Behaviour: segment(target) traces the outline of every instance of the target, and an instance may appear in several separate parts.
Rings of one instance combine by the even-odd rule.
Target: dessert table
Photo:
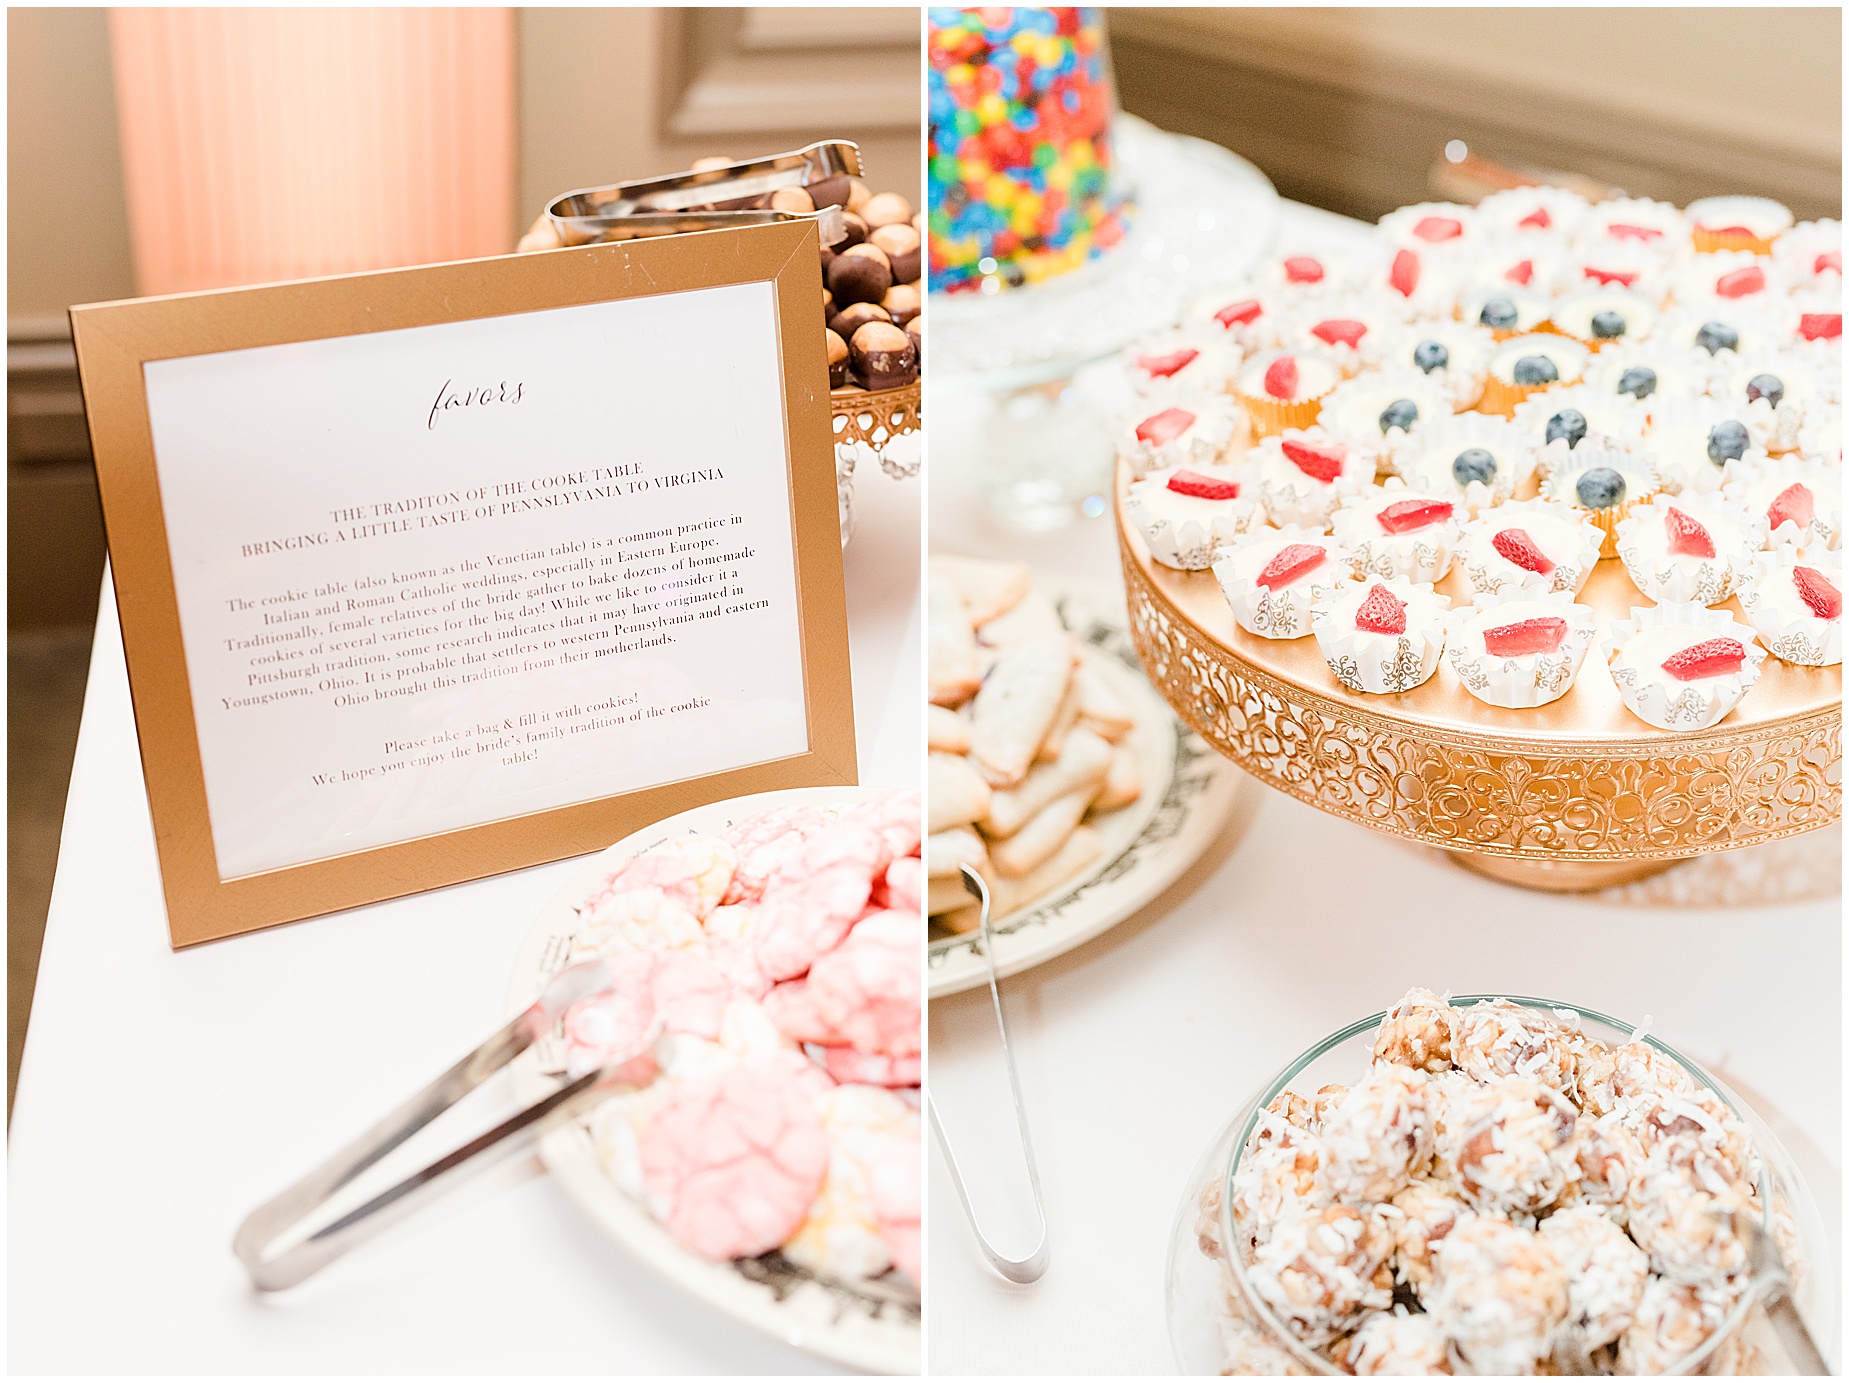
[[[289,1294],[255,1295],[229,1246],[242,1217],[410,1095],[500,1025],[511,964],[536,913],[575,864],[564,861],[178,952],[170,951],[113,594],[106,580],[33,1012],[9,1135],[9,1367],[15,1373],[738,1373],[830,1371],[824,1362],[716,1313],[601,1236],[529,1154],[492,1169]],[[913,787],[919,782],[922,612],[918,587],[921,486],[866,472],[857,485],[858,536],[844,552],[861,783]],[[466,1106],[465,1138],[490,1122]],[[478,1098],[505,1101],[504,1075]]]
[[[1191,1170],[1221,1126],[1275,1070],[1328,1032],[1391,1004],[1411,985],[1462,993],[1502,991],[1558,999],[1641,1023],[1715,1072],[1763,1114],[1802,1168],[1840,1260],[1841,972],[1841,827],[1691,862],[1604,895],[1544,894],[1493,883],[1426,849],[1336,818],[1246,779],[1227,831],[1154,904],[1082,947],[1002,984],[1046,1202],[1052,1267],[1037,1285],[1014,1286],[984,1266],[935,1144],[929,1154],[929,1366],[934,1373],[1145,1373],[1174,1371],[1163,1306],[1167,1236]],[[991,1236],[1004,1253],[1021,1254],[1033,1243],[1033,1220],[987,988],[931,1001],[929,1082]],[[932,383],[931,549],[1028,561],[1039,573],[1121,581],[1109,508],[1054,533],[1025,536],[996,523],[964,458],[979,454],[984,400]],[[1336,242],[1360,232],[1360,224],[1287,202],[1281,222],[1292,246]]]

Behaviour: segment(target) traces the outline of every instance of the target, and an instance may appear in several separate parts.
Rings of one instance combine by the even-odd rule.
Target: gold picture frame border
[[[857,767],[827,363],[817,310],[822,288],[817,231],[812,222],[792,222],[284,283],[77,306],[70,315],[94,456],[171,940],[175,949],[595,851],[649,823],[708,802],[781,788],[855,784]],[[771,282],[775,294],[808,747],[799,755],[229,879],[219,878],[144,384],[143,365],[150,361],[480,319],[757,282]]]

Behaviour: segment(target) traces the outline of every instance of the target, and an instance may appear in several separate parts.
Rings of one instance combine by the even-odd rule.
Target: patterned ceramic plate
[[[787,1260],[779,1252],[717,1264],[686,1249],[621,1188],[605,1168],[583,1121],[548,1136],[539,1147],[542,1161],[582,1211],[605,1232],[660,1273],[718,1309],[798,1347],[859,1370],[895,1374],[917,1373],[921,1365],[919,1295],[908,1279],[896,1274],[854,1283],[830,1281]],[[771,792],[692,809],[629,836],[584,863],[538,914],[518,953],[506,1000],[511,1014],[525,1009],[565,962],[578,922],[576,907],[616,865],[669,839],[698,833],[717,834],[743,818],[772,807],[839,803],[874,794],[874,789],[833,787]],[[512,1068],[523,1104],[555,1088],[563,1063],[563,1048],[556,1033],[536,1045],[536,1061],[521,1060]]]
[[[1144,767],[1145,792],[1137,802],[1099,821],[1105,847],[1094,867],[1048,897],[991,922],[996,935],[997,969],[1003,976],[1020,972],[1079,946],[1137,912],[1178,877],[1202,854],[1224,825],[1243,775],[1183,724],[1147,682],[1128,637],[1121,597],[1087,590],[1069,590],[1055,599],[1063,621],[1086,642],[1086,655],[1134,709],[1137,723],[1131,739]],[[987,969],[976,934],[931,941],[928,953],[928,993],[935,998],[986,983]]]

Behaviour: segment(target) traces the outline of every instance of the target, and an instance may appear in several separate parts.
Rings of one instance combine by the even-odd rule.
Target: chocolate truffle
[[[827,285],[837,302],[845,306],[859,302],[878,303],[893,284],[890,262],[884,252],[871,245],[857,245],[837,255],[827,269]]]
[[[830,389],[838,388],[850,383],[849,358],[849,347],[842,337],[832,330],[825,332]]]
[[[922,306],[922,300],[917,288],[907,283],[896,283],[883,298],[880,305],[886,310],[895,324],[903,327],[918,314]]]
[[[871,229],[886,225],[908,223],[913,213],[909,202],[900,194],[887,192],[875,195],[868,200],[864,206],[856,209]]]
[[[851,180],[846,174],[838,174],[808,185],[807,190],[816,208],[831,206],[845,206],[851,190]]]
[[[854,334],[850,343],[851,360],[856,377],[868,388],[874,390],[897,388],[911,383],[918,377],[917,354],[907,333],[889,323],[875,321],[862,326]]]
[[[770,195],[769,206],[774,210],[791,213],[810,213],[816,210],[815,204],[807,191],[799,187],[787,187],[778,189]]]
[[[896,284],[911,284],[918,280],[921,269],[921,244],[919,234],[906,223],[892,223],[876,227],[870,233],[867,242],[882,249],[888,256]]]
[[[827,326],[848,342],[858,329],[869,322],[891,322],[892,318],[887,310],[878,304],[868,303],[856,303],[835,314],[829,321]]]

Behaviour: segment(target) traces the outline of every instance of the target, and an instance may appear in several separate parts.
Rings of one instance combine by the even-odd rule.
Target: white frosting
[[[1236,622],[1249,632],[1270,638],[1296,639],[1310,632],[1310,606],[1318,595],[1352,578],[1352,558],[1333,538],[1289,525],[1283,529],[1252,531],[1237,539],[1231,550],[1213,564],[1212,570],[1231,606]],[[1297,543],[1322,547],[1329,559],[1289,583],[1273,587],[1258,586],[1257,577],[1278,553]]]
[[[1265,376],[1271,365],[1280,355],[1293,354],[1298,366],[1298,388],[1291,397],[1280,402],[1298,402],[1318,399],[1330,392],[1344,378],[1341,370],[1328,356],[1304,351],[1266,351],[1249,359],[1236,377],[1236,389],[1249,397],[1261,399],[1275,398],[1265,388]]]
[[[1455,549],[1461,539],[1464,508],[1460,493],[1440,494],[1412,491],[1397,477],[1380,487],[1373,487],[1347,499],[1333,517],[1333,534],[1351,552],[1363,577],[1399,578],[1417,583],[1432,583],[1442,579],[1451,566]],[[1420,528],[1394,533],[1382,526],[1378,516],[1389,506],[1405,502],[1439,501],[1454,505],[1452,515]]]
[[[1233,407],[1222,399],[1198,396],[1183,399],[1146,401],[1148,412],[1127,423],[1117,439],[1117,454],[1139,475],[1156,468],[1212,464],[1224,454],[1232,438],[1234,422]],[[1136,436],[1139,426],[1176,408],[1193,419],[1177,435],[1159,444]]]
[[[1841,616],[1828,620],[1819,616],[1801,594],[1793,573],[1800,565],[1816,572],[1839,591],[1843,591],[1843,572],[1840,562],[1786,548],[1761,556],[1738,599],[1745,616],[1772,654],[1785,662],[1816,666],[1840,664],[1843,640]]]
[[[1336,680],[1355,692],[1390,694],[1406,691],[1427,681],[1438,668],[1445,642],[1445,615],[1450,598],[1435,593],[1430,586],[1397,579],[1368,578],[1322,592],[1312,606],[1311,627]],[[1406,629],[1401,633],[1385,633],[1356,627],[1357,612],[1377,585],[1384,588],[1405,605]]]
[[[1733,595],[1751,572],[1764,536],[1763,520],[1756,525],[1748,512],[1714,495],[1689,494],[1657,498],[1636,508],[1616,526],[1617,551],[1638,590],[1655,601],[1687,601],[1713,606]],[[1671,552],[1669,521],[1672,509],[1699,524],[1708,532],[1715,556]]]
[[[1358,492],[1374,480],[1376,464],[1371,453],[1332,434],[1319,425],[1306,429],[1286,429],[1282,434],[1264,438],[1251,454],[1259,499],[1272,522],[1326,531],[1332,515],[1347,496]],[[1324,481],[1300,468],[1286,453],[1285,444],[1304,444],[1323,454],[1340,454],[1341,469],[1333,481]]]
[[[1613,287],[1577,292],[1553,304],[1549,319],[1562,331],[1583,343],[1590,344],[1622,340],[1637,341],[1648,337],[1655,324],[1657,313],[1651,302],[1641,294]],[[1594,315],[1607,311],[1616,313],[1624,323],[1624,329],[1617,338],[1596,338],[1592,322]]]
[[[1565,505],[1539,500],[1502,505],[1487,511],[1466,528],[1457,559],[1473,589],[1479,592],[1528,591],[1577,591],[1585,584],[1597,562],[1602,536],[1595,525]],[[1496,534],[1513,529],[1522,530],[1553,565],[1551,573],[1536,573],[1505,558],[1493,545]]]
[[[1486,703],[1511,708],[1532,708],[1556,700],[1568,691],[1596,637],[1598,620],[1590,608],[1574,603],[1571,593],[1523,593],[1505,595],[1485,594],[1477,596],[1472,608],[1455,612],[1451,620],[1448,660],[1466,689]],[[1490,654],[1484,637],[1487,631],[1535,619],[1562,619],[1568,627],[1559,647],[1552,651],[1516,655]]]
[[[1790,210],[1778,202],[1762,197],[1730,195],[1699,199],[1689,204],[1684,213],[1692,228],[1713,231],[1743,227],[1757,239],[1770,240],[1791,227],[1794,219]]]
[[[1154,560],[1171,567],[1189,570],[1207,569],[1225,546],[1259,520],[1257,501],[1243,493],[1232,499],[1217,500],[1181,493],[1169,488],[1169,480],[1183,468],[1211,479],[1237,483],[1237,473],[1223,466],[1162,468],[1132,483],[1126,495],[1125,510],[1144,537]]]
[[[1488,368],[1490,373],[1506,384],[1514,384],[1514,370],[1518,361],[1527,356],[1543,356],[1553,362],[1558,373],[1558,384],[1573,384],[1583,377],[1590,353],[1585,347],[1568,338],[1549,333],[1515,337],[1503,342],[1491,357]]]
[[[1691,603],[1666,602],[1647,609],[1632,609],[1632,619],[1613,622],[1601,641],[1616,685],[1628,709],[1648,723],[1664,729],[1699,730],[1709,728],[1730,713],[1757,680],[1765,652],[1754,639],[1752,630],[1725,613]],[[1746,657],[1739,671],[1684,681],[1663,670],[1662,662],[1679,652],[1720,637],[1733,639],[1742,644]]]

